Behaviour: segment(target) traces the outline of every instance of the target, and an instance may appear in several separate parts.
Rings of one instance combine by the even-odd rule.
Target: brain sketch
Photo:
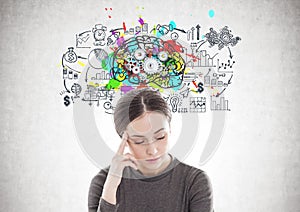
[[[153,84],[162,88],[172,88],[180,86],[182,82],[185,68],[185,62],[178,51],[177,52],[173,42],[165,41],[158,37],[146,35],[133,37],[123,42],[121,46],[109,57],[110,64],[111,75],[116,81],[122,82],[126,85]]]

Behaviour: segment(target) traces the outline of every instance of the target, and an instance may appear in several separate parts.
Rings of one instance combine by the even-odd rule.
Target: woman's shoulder
[[[187,187],[190,195],[193,196],[200,194],[204,196],[206,195],[207,197],[212,198],[212,185],[209,177],[205,171],[201,169],[191,165],[185,164],[187,163],[180,162],[177,167],[177,173],[179,176],[181,172],[181,179],[184,179],[185,184]]]
[[[92,184],[101,184],[103,185],[107,177],[109,170],[110,166],[108,166],[103,168],[92,178],[91,183]]]
[[[197,167],[187,164],[183,162],[179,162],[176,169],[177,169],[176,171],[182,175],[184,175],[188,182],[192,183],[190,184],[201,182],[201,183],[210,184],[210,180],[206,172],[206,171],[203,170]]]
[[[176,158],[174,159],[178,161],[177,163],[178,165],[177,164],[177,169],[180,171],[185,171],[183,172],[189,175],[198,175],[205,174],[205,171],[199,168],[188,164],[184,162],[180,161]]]

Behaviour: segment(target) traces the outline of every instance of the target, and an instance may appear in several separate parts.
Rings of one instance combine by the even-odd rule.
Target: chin
[[[154,171],[158,171],[160,168],[161,164],[155,164],[157,165],[152,164],[150,165],[146,165],[142,166],[146,168],[145,169],[149,170],[150,172],[150,170],[156,172]]]

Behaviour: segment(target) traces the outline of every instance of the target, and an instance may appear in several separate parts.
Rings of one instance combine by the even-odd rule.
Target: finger
[[[117,152],[117,153],[122,155],[124,151],[126,144],[128,136],[125,130],[122,136],[122,140]]]
[[[137,162],[137,160],[132,154],[128,153],[127,152],[124,156],[129,159],[135,162]]]
[[[135,164],[131,161],[124,161],[123,164],[125,166],[129,166],[136,170],[138,170],[138,168],[136,164]]]

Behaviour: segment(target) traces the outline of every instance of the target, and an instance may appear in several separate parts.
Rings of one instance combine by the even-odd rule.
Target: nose
[[[147,149],[146,150],[147,154],[151,155],[155,155],[158,151],[158,150],[155,143],[153,142],[147,145]]]

